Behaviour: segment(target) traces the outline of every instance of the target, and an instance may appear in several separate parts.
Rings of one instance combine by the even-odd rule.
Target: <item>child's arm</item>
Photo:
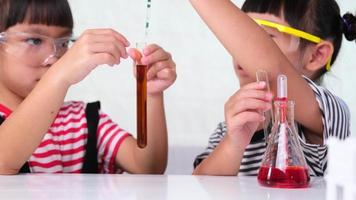
[[[45,75],[30,94],[18,107],[3,123],[0,127],[0,174],[6,175],[7,174],[17,174],[21,167],[30,157],[40,143],[44,135],[53,121],[59,109],[63,102],[68,86],[60,83],[62,82],[59,77],[52,77]]]
[[[63,57],[50,67],[27,97],[23,100],[13,112],[3,123],[0,127],[0,174],[17,174],[22,166],[29,158],[41,142],[45,134],[55,118],[63,102],[68,89],[72,85],[82,80],[92,69],[101,64],[108,64],[112,65],[119,62],[120,58],[128,56],[125,49],[128,45],[127,40],[118,33],[112,30],[102,29],[86,31],[68,52]]]
[[[294,68],[270,37],[255,22],[239,9],[229,0],[190,0],[192,4],[205,22],[228,51],[240,64],[250,77],[255,77],[255,74],[258,69],[264,69],[269,73],[273,92],[276,92],[276,77],[281,73],[288,75],[288,97],[296,101],[295,119],[305,127],[309,131],[321,138],[323,133],[322,116],[314,94],[312,90],[307,83],[302,77]]]
[[[163,91],[171,85],[172,85],[176,78],[175,63],[174,63],[170,54],[166,52],[160,47],[156,45],[149,45],[144,51],[144,56],[141,60],[143,64],[151,65],[148,71],[147,79],[148,77],[147,88],[148,92],[147,107],[147,126],[148,130],[147,137],[147,146],[143,149],[138,148],[135,138],[130,137],[124,140],[117,155],[116,161],[118,165],[128,172],[133,173],[154,173],[159,174],[164,173],[167,162],[168,143],[167,136],[167,131],[164,108]],[[135,59],[134,54],[131,55]]]
[[[225,118],[227,129],[227,133],[213,152],[198,165],[192,174],[199,175],[229,175],[233,176],[238,174],[245,149],[249,143],[258,126],[264,119],[263,115],[261,113],[270,109],[271,105],[272,95],[264,91],[266,84],[254,82],[246,85],[233,95],[225,105]]]

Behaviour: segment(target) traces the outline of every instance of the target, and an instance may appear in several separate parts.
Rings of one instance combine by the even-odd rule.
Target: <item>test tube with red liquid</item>
[[[147,144],[147,74],[148,66],[141,63],[142,52],[146,45],[146,43],[136,43],[136,48],[140,54],[139,59],[135,60],[136,76],[137,106],[137,143],[138,147],[143,148],[145,148]]]

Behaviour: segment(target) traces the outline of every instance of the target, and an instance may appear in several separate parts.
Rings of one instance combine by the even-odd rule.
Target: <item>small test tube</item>
[[[274,117],[273,114],[272,108],[270,110],[263,112],[265,119],[263,126],[264,132],[265,142],[267,145],[268,136],[274,121],[273,118]],[[266,84],[266,91],[269,92],[270,92],[270,89],[268,75],[266,71],[264,70],[259,70],[256,72],[256,76],[257,82],[265,82]],[[270,106],[272,107],[272,105]]]

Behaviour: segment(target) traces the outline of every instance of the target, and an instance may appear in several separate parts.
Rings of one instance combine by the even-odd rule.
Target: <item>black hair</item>
[[[73,19],[71,11],[69,4],[67,0],[0,0],[0,32],[6,31],[9,28],[19,23],[42,24],[46,25],[50,25],[66,27],[72,30],[73,28]]]
[[[339,52],[342,41],[342,35],[344,34],[347,40],[352,41],[356,39],[356,19],[354,15],[348,13],[341,17],[340,12],[340,8],[335,0],[246,0],[241,8],[245,12],[266,13],[274,15],[278,17],[283,17],[289,25],[293,27],[315,35],[325,40],[328,40],[332,42],[334,47],[334,52],[330,63],[333,64]],[[301,49],[305,47],[308,42],[301,40]]]
[[[343,31],[347,40],[351,41],[355,40],[356,36],[356,17],[350,13],[346,13],[343,17]]]

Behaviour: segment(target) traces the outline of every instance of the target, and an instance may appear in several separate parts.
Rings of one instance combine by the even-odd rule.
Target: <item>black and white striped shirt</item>
[[[326,89],[319,86],[307,78],[304,77],[314,92],[322,114],[322,120],[324,128],[323,134],[324,136],[324,144],[322,145],[307,143],[301,125],[297,123],[298,131],[298,136],[309,170],[311,176],[323,176],[327,167],[327,147],[325,142],[329,136],[336,137],[342,141],[350,135],[350,113],[348,108],[344,101],[339,98]],[[264,138],[263,130],[255,133],[250,143],[245,150],[240,166],[239,175],[257,175],[266,149]],[[227,132],[226,123],[220,122],[214,133],[210,137],[208,146],[202,154],[198,155],[194,162],[194,167],[200,164],[205,158],[209,156],[219,144]]]

